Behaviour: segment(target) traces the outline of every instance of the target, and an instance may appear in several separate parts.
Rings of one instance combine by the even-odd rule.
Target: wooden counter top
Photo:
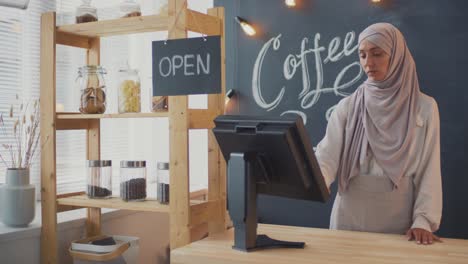
[[[468,240],[452,239],[443,239],[443,243],[436,243],[432,245],[418,245],[413,241],[407,241],[406,236],[334,230],[261,224],[258,229],[258,234],[266,234],[275,239],[306,242],[306,249],[269,249],[247,253],[231,249],[233,242],[233,234],[232,229],[222,234],[215,235],[174,250],[171,253],[171,263],[180,264],[184,263],[197,264],[230,264],[251,263],[259,264],[263,263],[272,264],[318,263],[322,264],[333,263],[361,264],[366,263],[378,263],[391,264],[395,263],[428,264],[445,264],[468,263]]]

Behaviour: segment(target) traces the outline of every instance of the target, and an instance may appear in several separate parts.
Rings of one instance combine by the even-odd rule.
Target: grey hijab
[[[368,149],[370,148],[378,164],[383,170],[384,174],[390,178],[396,188],[406,172],[409,165],[409,154],[410,142],[413,141],[420,90],[414,61],[401,32],[391,24],[385,23],[377,23],[366,28],[359,36],[359,44],[364,40],[368,40],[382,49],[391,56],[388,73],[383,81],[372,81],[368,79],[350,96],[350,100],[346,125],[344,145],[342,149],[340,166],[338,172],[340,193],[346,190],[350,179],[359,174],[361,161],[366,158]]]

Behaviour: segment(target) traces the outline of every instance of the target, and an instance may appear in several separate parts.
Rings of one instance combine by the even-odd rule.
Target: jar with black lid
[[[169,204],[170,190],[170,180],[169,167],[169,163],[167,162],[158,162],[157,165],[157,199],[160,203],[165,204]]]
[[[120,166],[120,196],[122,200],[127,201],[142,201],[146,199],[146,161],[121,161]]]
[[[87,160],[87,186],[86,193],[89,198],[110,198],[112,194],[112,164],[111,160]]]

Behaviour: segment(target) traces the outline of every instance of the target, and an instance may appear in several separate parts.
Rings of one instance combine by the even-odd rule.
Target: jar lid
[[[77,8],[77,13],[83,14],[88,13],[92,14],[96,14],[97,8],[91,5],[91,0],[82,0],[82,4]]]
[[[105,69],[101,66],[97,65],[84,65],[86,66],[79,67],[78,70],[79,74],[89,73],[93,74],[92,73],[106,74],[107,73]]]
[[[169,170],[169,163],[167,162],[158,162],[157,165],[158,170]]]
[[[112,166],[112,161],[110,160],[88,160],[87,163],[88,163],[88,167],[108,167]]]
[[[138,69],[131,68],[128,64],[128,62],[126,66],[123,66],[119,68],[119,72],[123,73],[134,74],[135,74],[135,75],[139,73]]]
[[[146,167],[146,161],[121,161],[120,163],[120,167],[123,168],[139,168]]]

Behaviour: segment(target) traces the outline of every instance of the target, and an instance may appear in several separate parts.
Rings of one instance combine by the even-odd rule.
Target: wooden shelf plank
[[[84,195],[80,195],[76,196],[72,196],[57,199],[57,204],[62,205],[93,208],[108,208],[117,209],[132,210],[152,212],[160,212],[169,213],[169,205],[161,204],[155,200],[149,200],[138,202],[127,202],[123,201],[120,197],[114,197],[107,199],[91,199]]]
[[[56,129],[59,130],[86,130],[89,128],[89,124],[88,120],[84,120],[82,119],[78,120],[68,119],[57,119],[56,122]]]
[[[65,32],[57,32],[56,37],[56,44],[58,44],[75,47],[79,48],[90,49],[90,39],[87,37],[69,33]]]
[[[72,193],[66,195],[58,196],[57,201],[57,206],[63,209],[59,211],[65,211],[83,208],[105,208],[118,209],[153,212],[162,212],[169,213],[169,205],[160,204],[159,202],[153,199],[147,199],[146,201],[134,202],[125,202],[119,197],[113,197],[106,199],[89,199],[86,194],[81,192],[76,195]],[[206,214],[203,211],[207,208],[211,208],[213,205],[213,201],[191,200],[190,204],[192,207],[192,215]]]
[[[133,113],[117,114],[119,113],[111,114],[92,114],[70,113],[57,113],[56,115],[57,119],[69,120],[72,119],[76,120],[85,119],[94,119],[115,118],[145,118],[164,117],[168,117],[168,112],[157,112],[153,113]]]
[[[93,38],[96,37],[112,36],[117,35],[141,33],[146,32],[167,31],[169,26],[169,17],[160,15],[151,15],[149,16],[145,16],[124,18],[77,24],[65,25],[57,27],[57,33],[59,34],[66,33]]]
[[[186,26],[187,30],[204,34],[209,35],[221,35],[221,20],[217,17],[205,14],[195,11],[191,10],[187,10],[186,19]]]

